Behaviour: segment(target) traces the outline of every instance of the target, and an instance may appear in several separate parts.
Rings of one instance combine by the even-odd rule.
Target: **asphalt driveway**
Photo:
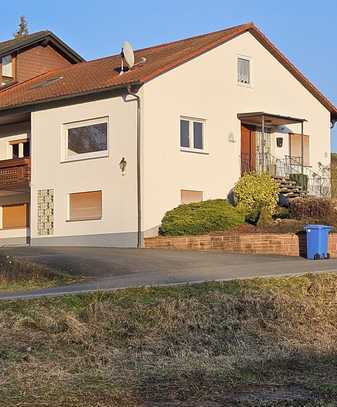
[[[0,248],[0,254],[14,256],[38,263],[50,266],[73,275],[86,277],[84,282],[63,287],[36,290],[25,293],[0,294],[0,299],[21,298],[31,298],[43,295],[51,296],[72,293],[88,292],[98,290],[111,290],[120,288],[150,285],[159,285],[189,283],[205,281],[222,280],[291,274],[300,274],[308,272],[337,271],[337,259],[318,261],[311,261],[297,257],[227,254],[220,252],[201,252],[189,251],[137,249],[99,248],[69,247],[40,248],[36,247],[18,248]]]

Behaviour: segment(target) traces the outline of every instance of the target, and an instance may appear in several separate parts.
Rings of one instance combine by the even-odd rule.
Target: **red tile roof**
[[[331,112],[333,118],[337,118],[337,108],[277,49],[253,23],[249,23],[216,32],[143,49],[135,52],[136,62],[143,57],[147,58],[145,63],[134,67],[123,75],[119,75],[120,61],[119,55],[81,63],[47,73],[0,91],[0,110],[6,110],[22,106],[29,105],[81,95],[85,95],[134,84],[140,85],[200,55],[209,50],[226,42],[239,35],[249,31],[259,41]],[[42,86],[47,80],[51,80],[47,86]],[[53,81],[56,77],[61,79]]]

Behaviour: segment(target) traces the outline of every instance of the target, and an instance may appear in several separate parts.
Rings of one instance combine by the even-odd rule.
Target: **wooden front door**
[[[245,172],[254,171],[256,170],[256,133],[254,128],[243,124],[241,126],[241,174],[244,174]]]

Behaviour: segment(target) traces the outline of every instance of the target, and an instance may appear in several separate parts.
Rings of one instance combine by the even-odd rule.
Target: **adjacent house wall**
[[[68,245],[119,246],[135,246],[137,241],[136,137],[136,102],[132,100],[126,102],[122,96],[118,96],[91,102],[82,103],[40,111],[32,113],[32,144],[31,223],[32,245]],[[67,162],[61,162],[62,150],[63,123],[73,122],[98,118],[108,117],[109,156],[105,158],[99,158]],[[93,220],[68,222],[68,194],[75,192],[97,191],[102,189],[103,211],[103,216],[101,220]],[[39,235],[37,227],[38,217],[38,190],[54,190],[54,217],[53,234],[46,236]],[[118,165],[124,156],[127,163],[126,171],[124,177]]]
[[[51,70],[55,70],[69,66],[71,63],[57,51],[49,45],[47,46],[36,45],[32,47],[19,52],[17,55],[16,62],[17,75],[16,76],[17,81],[21,82]]]
[[[180,204],[180,190],[195,190],[204,192],[204,199],[217,198],[225,198],[240,175],[240,122],[237,118],[238,113],[266,111],[270,113],[307,119],[304,130],[310,137],[310,159],[314,170],[318,169],[318,162],[328,166],[330,162],[330,112],[310,93],[249,33],[246,33],[176,68],[144,85],[144,230],[150,230],[158,225],[166,211]],[[179,125],[180,115],[205,120],[205,154],[180,152]],[[245,56],[251,58],[252,77],[252,87],[237,85],[237,56]],[[279,130],[286,134],[290,131],[299,132],[299,125],[286,127]],[[285,145],[289,145],[285,136]]]
[[[29,243],[30,232],[29,228],[23,228],[3,229],[2,220],[2,211],[4,205],[12,205],[30,202],[30,193],[23,193],[12,191],[8,191],[0,190],[0,246],[17,245],[25,245]],[[30,139],[30,122],[30,121],[0,126],[0,160],[12,159],[10,141],[26,139]]]

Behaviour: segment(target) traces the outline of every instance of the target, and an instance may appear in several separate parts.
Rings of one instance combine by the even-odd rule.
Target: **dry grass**
[[[8,256],[0,255],[0,290],[7,290],[30,289],[42,287],[50,287],[69,283],[76,280],[67,275],[60,273],[45,266],[21,260]]]
[[[122,290],[112,294],[100,294],[36,300],[28,302],[0,303],[0,406],[64,407],[159,406],[337,406],[337,276],[328,274],[277,279],[261,279],[170,288]]]

